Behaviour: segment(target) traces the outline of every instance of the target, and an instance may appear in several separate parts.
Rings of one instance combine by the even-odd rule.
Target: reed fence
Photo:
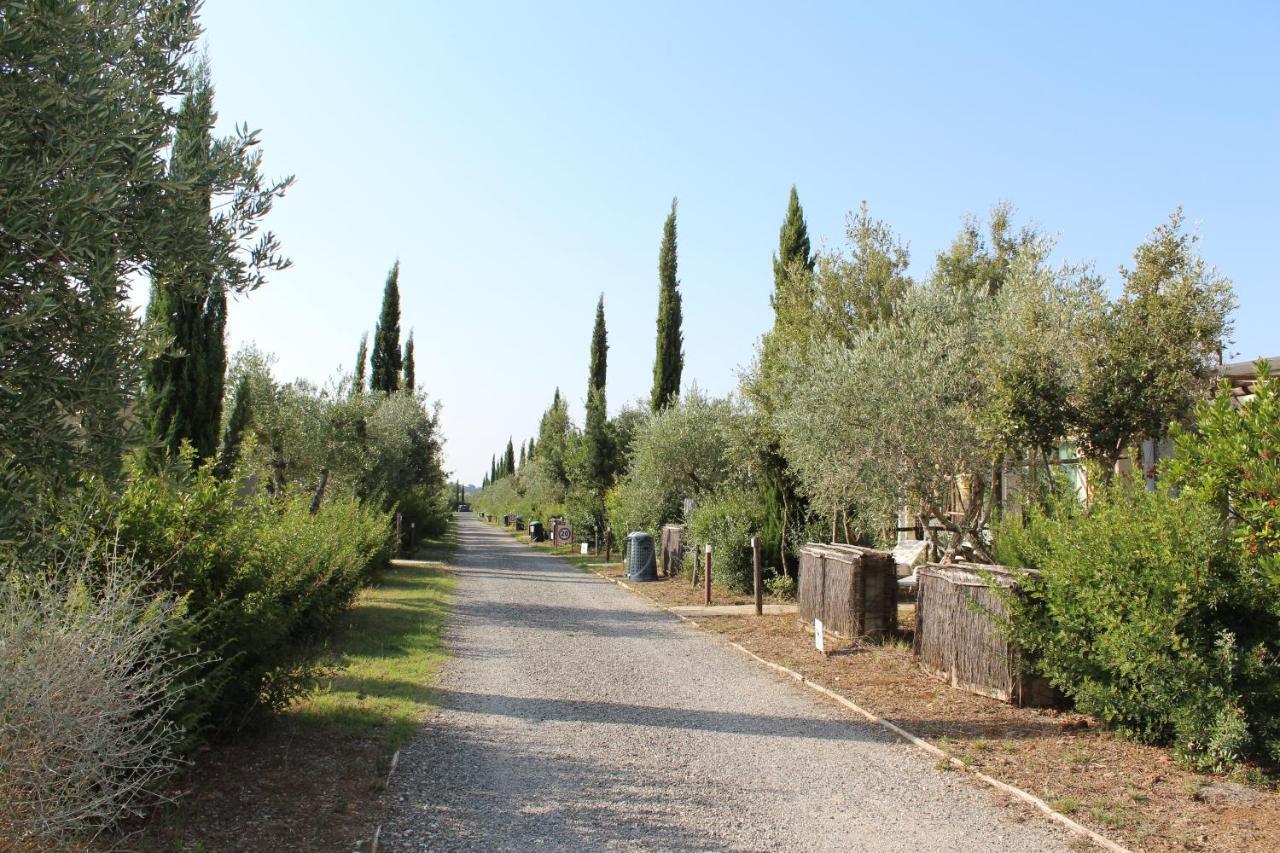
[[[800,554],[798,605],[800,620],[812,625],[817,618],[822,621],[825,632],[843,640],[862,639],[881,640],[895,633],[897,628],[897,588],[895,564],[891,553],[851,545],[810,543],[802,547]]]

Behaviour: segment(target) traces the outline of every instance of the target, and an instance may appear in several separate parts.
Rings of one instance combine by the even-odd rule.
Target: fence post
[[[712,584],[711,580],[712,570],[712,549],[710,544],[705,546],[704,598],[704,606],[711,606]]]
[[[762,580],[761,557],[761,546],[759,536],[753,536],[751,539],[751,544],[753,555],[753,573],[755,608],[755,614],[758,616],[762,615]]]
[[[606,552],[605,557],[605,562],[607,563],[611,562],[612,532],[610,527],[606,527],[605,534],[605,548]]]

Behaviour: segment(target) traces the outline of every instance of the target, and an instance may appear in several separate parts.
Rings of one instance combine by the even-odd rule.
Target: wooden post
[[[607,527],[605,533],[605,548],[606,552],[605,557],[605,564],[611,562],[612,533],[611,528]]]
[[[751,540],[751,544],[753,555],[753,573],[755,608],[755,614],[760,617],[763,613],[762,586],[761,551],[760,540],[758,536],[753,536]]]
[[[708,543],[705,547],[704,595],[704,606],[711,606],[712,585],[711,581],[712,569],[712,548]]]

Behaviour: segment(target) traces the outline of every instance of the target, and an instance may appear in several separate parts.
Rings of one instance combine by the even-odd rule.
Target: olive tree
[[[735,469],[730,440],[730,421],[742,416],[730,399],[712,399],[695,386],[672,405],[655,413],[639,427],[632,448],[631,467],[618,488],[613,518],[614,526],[655,530],[663,524],[681,518],[684,498],[698,499],[711,493],[727,479]]]

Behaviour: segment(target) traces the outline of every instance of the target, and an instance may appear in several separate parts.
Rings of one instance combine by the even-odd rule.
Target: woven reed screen
[[[1017,592],[1019,577],[1030,572],[1014,572],[1004,567],[960,563],[951,565],[931,564],[917,568],[916,628],[914,650],[922,667],[958,688],[989,697],[1020,704],[1047,704],[1052,702],[1052,692],[1044,680],[1019,674],[1019,649],[1002,634],[999,624],[1008,615],[1005,603],[994,587]]]
[[[879,640],[896,633],[897,624],[897,587],[895,566],[891,553],[848,545],[830,545],[811,543],[801,548],[798,598],[800,618],[811,625],[816,617],[822,620],[826,633],[845,639],[865,638]]]

